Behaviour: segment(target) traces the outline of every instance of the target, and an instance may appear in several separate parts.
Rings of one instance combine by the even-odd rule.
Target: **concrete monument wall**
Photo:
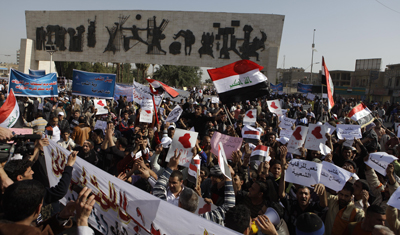
[[[125,10],[119,11],[26,11],[26,18],[27,38],[34,42],[20,42],[28,48],[21,50],[21,57],[32,62],[22,62],[24,68],[19,68],[25,71],[27,66],[33,65],[32,61],[50,61],[50,55],[46,51],[46,46],[52,45],[56,46],[58,51],[52,56],[54,61],[110,62],[163,64],[208,67],[219,67],[243,59],[249,59],[263,66],[271,82],[275,83],[277,61],[281,40],[284,21],[284,15],[199,12]]]

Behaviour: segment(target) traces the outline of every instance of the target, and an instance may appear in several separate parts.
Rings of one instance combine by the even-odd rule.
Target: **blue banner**
[[[314,85],[310,84],[306,84],[298,83],[297,88],[297,92],[304,93],[311,93],[312,91],[312,86]]]
[[[43,76],[47,75],[46,74],[45,70],[33,70],[29,69],[29,75],[33,75],[42,77]]]
[[[87,72],[77,70],[73,70],[73,77],[72,94],[75,95],[94,97],[109,99],[113,99],[114,95],[114,92],[116,76],[115,74],[106,74]]]
[[[57,82],[57,77],[55,73],[53,73],[40,77],[35,75],[31,75],[25,74],[11,68],[9,84],[9,89],[13,89],[15,96],[41,97],[58,97]]]
[[[270,84],[271,90],[274,92],[283,91],[283,83],[280,83],[276,85],[273,85],[271,82]]]
[[[114,96],[114,100],[119,100],[121,95],[122,97],[126,96],[127,97],[127,101],[130,102],[134,101],[133,100],[133,85],[129,85],[117,84],[115,86]]]

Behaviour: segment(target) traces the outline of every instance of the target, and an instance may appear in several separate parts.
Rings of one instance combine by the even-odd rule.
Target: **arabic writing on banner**
[[[10,73],[10,77],[9,88],[8,93],[12,88],[15,96],[40,97],[58,97],[57,81],[57,77],[55,73],[53,73],[40,77],[32,75],[25,74],[13,69],[11,69]]]
[[[386,176],[386,170],[387,166],[395,160],[397,160],[397,158],[395,156],[387,154],[386,152],[376,152],[374,153],[370,153],[368,159],[369,160],[364,163],[366,164],[376,171],[383,175],[384,176]]]
[[[302,185],[310,187],[311,185],[318,184],[320,181],[321,172],[322,168],[322,164],[311,161],[298,159],[293,159],[288,163],[288,167],[285,173],[285,181],[288,182]]]
[[[304,93],[308,93],[312,92],[312,86],[314,85],[310,84],[306,84],[298,83],[297,86],[297,92]]]
[[[126,96],[127,98],[128,103],[133,101],[133,86],[131,85],[115,84],[114,96],[114,100],[119,100],[121,95],[122,97]]]
[[[171,101],[180,102],[181,102],[182,98],[184,100],[189,97],[190,93],[191,92],[183,90],[172,88],[180,94],[174,98],[167,93],[165,91],[165,98],[169,98]]]
[[[151,93],[148,85],[143,85],[134,81],[133,90],[133,100],[143,108],[154,108],[152,97],[152,93]],[[161,104],[162,98],[161,96],[154,96],[155,102],[155,103],[157,106]]]
[[[296,121],[295,119],[289,118],[285,116],[281,116],[280,121],[279,127],[281,127],[283,129],[291,130],[291,129],[293,125]]]
[[[153,109],[148,109],[142,108],[140,113],[139,122],[144,123],[152,123],[153,117]]]
[[[73,77],[72,94],[75,95],[112,99],[114,96],[114,92],[116,76],[115,74],[107,74],[87,72],[82,71],[78,70],[73,70]]]
[[[214,155],[218,156],[218,145],[220,141],[223,145],[223,146],[227,159],[232,159],[232,153],[239,150],[242,144],[243,140],[242,138],[238,137],[234,137],[222,134],[219,132],[215,132],[212,137],[211,142],[211,151]]]
[[[183,109],[178,105],[175,106],[175,107],[170,113],[166,119],[165,122],[174,123],[172,122],[177,122],[183,111]]]
[[[29,69],[29,75],[39,76],[41,77],[46,75],[46,74],[45,70],[33,70]]]
[[[321,175],[319,183],[320,183],[333,190],[337,192],[343,189],[343,188],[347,181],[351,178],[352,174],[352,173],[348,171],[329,162],[323,161],[322,164],[323,166],[321,171]]]
[[[73,167],[71,185],[79,184],[91,188],[96,200],[92,213],[90,214],[89,221],[93,228],[104,234],[138,234],[142,235],[157,234],[206,234],[238,234],[217,224],[202,218],[195,214],[184,210],[172,204],[162,200],[144,191],[109,174],[78,157]],[[70,152],[58,145],[54,141],[50,140],[50,146],[44,147],[46,165],[50,187],[55,186],[60,180]],[[77,199],[77,194],[71,191],[71,186],[64,198],[59,201],[65,205],[68,201]],[[176,226],[176,221],[179,221],[179,227]],[[172,219],[170,215],[174,215]]]
[[[282,137],[286,137],[290,139],[290,138],[292,135],[294,131],[290,129],[283,129],[281,130],[280,131],[279,135],[282,139]]]
[[[336,126],[337,135],[339,139],[343,139],[352,140],[355,138],[358,139],[362,138],[361,129],[360,125],[339,124],[338,124]]]
[[[283,83],[280,83],[275,85],[271,83],[270,82],[270,87],[273,92],[276,92],[283,91]]]

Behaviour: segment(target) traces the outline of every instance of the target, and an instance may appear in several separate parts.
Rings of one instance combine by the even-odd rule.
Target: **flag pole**
[[[233,126],[232,122],[226,108],[225,104],[223,104],[224,109],[226,114],[227,114],[228,119],[231,125]]]
[[[152,94],[153,105],[156,118],[157,124],[158,126],[159,123],[157,111],[157,107],[156,107],[154,95]]]

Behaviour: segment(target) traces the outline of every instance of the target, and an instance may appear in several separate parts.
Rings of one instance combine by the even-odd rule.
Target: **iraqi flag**
[[[247,143],[251,143],[257,145],[261,137],[261,131],[248,125],[245,125],[242,129],[242,137],[246,142]]]
[[[268,161],[268,163],[271,159],[271,157],[269,155],[269,147],[262,145],[258,145],[253,151],[251,154],[250,158],[250,162],[257,162],[258,164],[258,166],[261,162]]]
[[[219,95],[219,97],[222,103],[228,103],[249,100],[262,96],[269,95],[269,85],[267,77],[260,72],[263,68],[263,67],[249,60],[241,60],[236,62],[219,68],[207,70]]]
[[[221,171],[227,178],[232,179],[231,173],[228,165],[227,160],[223,146],[224,145],[220,142],[218,146],[218,164],[221,170]]]
[[[10,92],[6,100],[0,109],[0,127],[6,128],[10,128],[14,127],[17,123],[19,119],[20,115],[19,107],[16,99],[14,95],[13,89],[10,89]]]
[[[322,80],[326,81],[323,83],[326,84],[327,88],[328,104],[329,111],[334,105],[334,101],[333,97],[334,91],[334,86],[330,75],[327,67],[324,60],[324,57],[322,57]]]
[[[188,169],[188,181],[189,181],[197,185],[197,180],[200,173],[200,165],[201,163],[199,155],[196,155],[191,161],[191,162]]]
[[[150,84],[150,91],[155,95],[159,95],[164,91],[165,91],[174,98],[178,96],[180,94],[171,87],[159,81],[153,79],[147,78],[146,79]]]
[[[357,121],[361,127],[363,127],[367,125],[373,121],[374,119],[374,118],[371,112],[368,108],[364,103],[361,103],[356,106],[349,112],[348,117],[355,121]]]

